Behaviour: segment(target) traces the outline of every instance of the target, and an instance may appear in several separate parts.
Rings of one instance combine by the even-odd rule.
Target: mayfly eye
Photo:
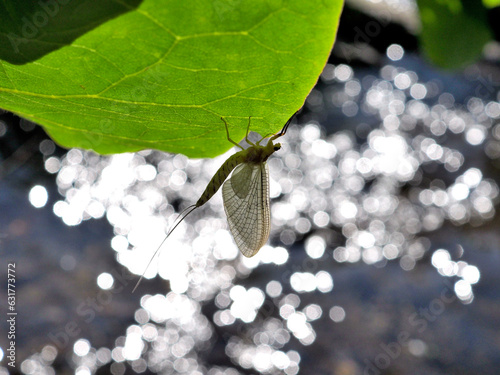
[[[281,147],[280,145],[275,145],[274,147],[274,151],[278,151]]]

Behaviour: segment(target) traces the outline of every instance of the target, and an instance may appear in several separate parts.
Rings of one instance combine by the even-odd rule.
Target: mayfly
[[[280,132],[276,134],[267,135],[254,144],[248,138],[250,123],[250,117],[245,138],[250,147],[245,149],[230,138],[227,121],[221,117],[226,129],[227,140],[242,150],[228,158],[211,179],[198,201],[184,210],[167,234],[148,264],[147,269],[166,240],[179,224],[195,209],[204,205],[219,189],[222,184],[223,203],[229,225],[230,230],[241,253],[248,258],[254,256],[267,241],[270,233],[269,171],[266,162],[269,156],[281,148],[281,144],[273,141],[285,134],[294,116],[294,114],[286,123]],[[133,290],[134,292],[144,276],[143,273]],[[270,137],[266,145],[261,145],[262,140]],[[227,177],[233,172],[230,178]]]

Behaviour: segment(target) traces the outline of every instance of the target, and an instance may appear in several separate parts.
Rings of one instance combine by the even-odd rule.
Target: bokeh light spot
[[[29,200],[32,205],[37,208],[40,208],[45,206],[48,200],[48,195],[47,191],[44,187],[40,185],[36,185],[30,190],[29,195]]]

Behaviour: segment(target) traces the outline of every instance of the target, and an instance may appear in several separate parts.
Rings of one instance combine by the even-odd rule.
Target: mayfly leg
[[[260,142],[269,137],[271,137],[270,140],[273,141],[278,138],[285,135],[290,124],[295,116],[299,111],[299,110],[293,114],[285,124],[280,132],[275,134],[271,133],[267,134],[266,136],[262,137],[262,139],[257,142],[257,145],[260,145]]]
[[[278,133],[276,138],[279,137],[284,136],[286,133],[290,124],[295,116],[298,112],[298,111],[294,113],[285,124],[280,132],[281,133]]]
[[[285,124],[280,132],[274,135],[271,139],[272,140],[274,140],[280,137],[285,135],[288,129],[288,128],[296,114],[298,113],[298,111],[294,113]]]
[[[222,116],[221,119],[224,122],[227,136],[228,141],[232,143],[238,147],[239,148],[243,150],[244,148],[241,146],[236,142],[231,139],[229,134],[228,125],[226,121]],[[247,132],[247,137],[248,135],[248,130]]]
[[[249,117],[249,121],[247,126],[247,130],[246,133],[245,140],[249,145],[254,146],[255,146],[255,144],[251,142],[248,138],[250,126],[251,121],[251,117]]]

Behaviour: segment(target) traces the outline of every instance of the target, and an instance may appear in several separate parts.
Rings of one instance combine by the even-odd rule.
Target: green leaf
[[[420,39],[424,52],[432,62],[441,67],[449,69],[457,69],[474,62],[479,58],[486,43],[492,39],[491,33],[487,21],[486,10],[480,1],[468,0],[418,0],[418,4],[422,23],[422,30]]]
[[[184,154],[190,157],[206,157],[220,154],[232,146],[227,140],[222,116],[229,122],[231,138],[237,140],[244,136],[251,115],[251,130],[264,134],[279,131],[288,118],[300,107],[322,70],[334,41],[342,5],[341,0],[120,0],[85,1],[81,0],[46,0],[30,1],[4,0],[0,5],[0,14],[7,15],[0,28],[0,106],[41,125],[55,141],[65,147],[79,147],[92,149],[100,153],[116,153],[152,148]]]
[[[500,5],[500,0],[482,0],[483,5],[487,8],[492,8],[499,7]]]

